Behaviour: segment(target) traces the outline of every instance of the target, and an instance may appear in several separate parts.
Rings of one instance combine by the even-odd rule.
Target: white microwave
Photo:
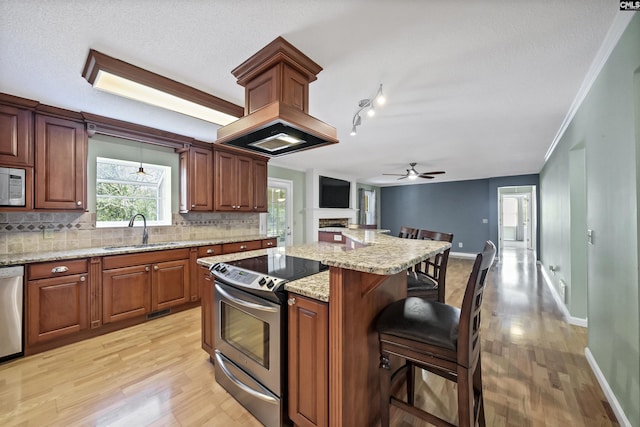
[[[26,177],[26,170],[24,169],[0,167],[0,206],[20,206],[24,207],[26,199],[25,190],[26,185],[25,181]]]

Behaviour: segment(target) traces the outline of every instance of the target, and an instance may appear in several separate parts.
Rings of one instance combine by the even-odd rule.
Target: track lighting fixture
[[[380,84],[378,90],[373,98],[360,100],[358,106],[358,110],[354,115],[352,121],[352,129],[350,133],[351,136],[355,136],[357,133],[357,127],[362,124],[361,113],[366,110],[367,116],[372,117],[375,115],[375,111],[374,104],[382,105],[387,101],[382,91],[382,84]]]

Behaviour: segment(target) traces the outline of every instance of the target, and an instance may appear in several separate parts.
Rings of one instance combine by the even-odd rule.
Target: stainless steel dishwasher
[[[0,362],[23,355],[23,288],[24,266],[0,267]]]

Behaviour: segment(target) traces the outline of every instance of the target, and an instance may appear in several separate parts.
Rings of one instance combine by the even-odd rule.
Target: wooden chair
[[[414,406],[414,395],[415,367],[432,372],[446,379],[457,383],[459,427],[468,427],[477,425],[485,426],[481,371],[480,330],[481,305],[487,274],[494,260],[496,249],[492,241],[487,241],[482,253],[478,254],[467,283],[461,309],[424,298],[408,297],[388,305],[379,316],[376,324],[379,336],[380,352],[381,427],[388,427],[390,404],[398,407],[417,417],[437,426],[453,426],[445,420]],[[407,392],[407,403],[390,395],[392,381],[406,378]],[[397,356],[405,360],[405,364],[391,376],[389,356]]]
[[[446,277],[446,273],[450,249],[448,249],[443,253],[437,255],[418,264],[408,271],[407,284],[407,296],[423,297],[445,303]],[[453,240],[453,234],[426,230],[420,230],[417,239],[444,241],[451,243]]]
[[[399,233],[398,237],[402,238],[415,239],[417,238],[418,233],[418,229],[416,228],[412,228],[404,226],[402,226]]]

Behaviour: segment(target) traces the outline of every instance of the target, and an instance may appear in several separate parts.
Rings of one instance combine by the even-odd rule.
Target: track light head
[[[374,116],[376,112],[374,107],[374,103],[377,103],[379,105],[383,105],[386,101],[382,91],[382,84],[380,84],[378,90],[373,98],[367,99],[361,99],[358,104],[358,109],[354,115],[352,121],[352,129],[350,133],[351,136],[355,136],[357,133],[356,127],[361,125],[361,118],[360,113],[366,110],[367,116],[372,117]]]

